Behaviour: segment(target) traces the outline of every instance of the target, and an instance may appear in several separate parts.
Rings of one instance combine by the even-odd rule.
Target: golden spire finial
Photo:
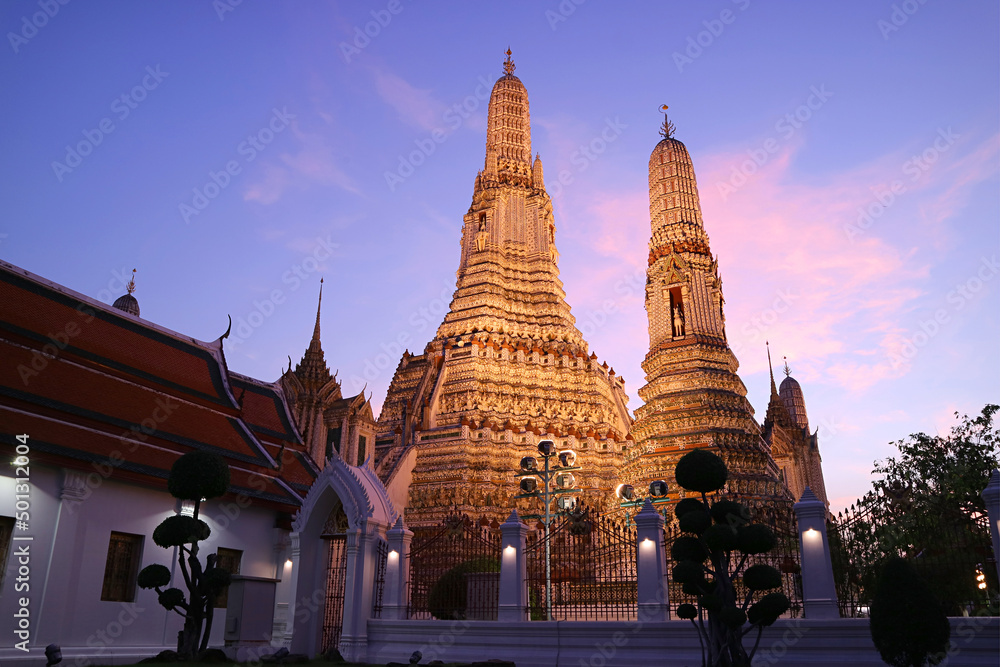
[[[675,130],[674,124],[668,120],[666,112],[668,108],[665,104],[660,106],[660,110],[664,115],[664,120],[659,133],[665,138],[672,138]]]
[[[509,46],[506,52],[506,58],[503,64],[504,70],[506,75],[512,75],[515,69],[515,65],[511,58],[512,52]]]
[[[787,357],[783,357],[784,361],[784,372],[786,376],[786,377],[790,377],[790,372],[791,374],[790,368],[787,361]]]
[[[130,281],[126,286],[127,292],[130,296],[134,292],[136,288],[134,280],[136,269],[133,269],[132,274]]]

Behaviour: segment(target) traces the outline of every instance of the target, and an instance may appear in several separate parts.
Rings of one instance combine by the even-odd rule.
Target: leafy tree
[[[701,499],[687,498],[677,504],[675,511],[681,530],[692,535],[677,537],[671,548],[671,556],[677,563],[672,572],[673,579],[682,585],[685,593],[697,596],[697,604],[682,604],[678,609],[678,616],[691,620],[698,632],[702,647],[703,667],[750,667],[764,628],[770,625],[790,607],[789,599],[781,592],[768,593],[751,605],[755,594],[782,587],[781,573],[770,565],[758,564],[745,568],[751,555],[768,553],[776,544],[776,537],[766,525],[750,523],[750,510],[742,504],[731,500],[717,499],[710,504],[706,494],[722,489],[728,476],[727,467],[720,457],[704,449],[696,449],[680,459],[675,470],[676,481],[681,487],[701,494]],[[753,648],[748,654],[741,638],[755,629],[758,633]],[[741,579],[745,594],[738,596],[736,583]]]
[[[890,557],[908,557],[949,614],[960,614],[969,603],[988,605],[988,597],[977,588],[972,574],[977,563],[985,562],[991,552],[990,535],[982,521],[987,511],[981,494],[993,469],[997,467],[1000,441],[993,419],[999,406],[990,404],[975,418],[956,415],[959,422],[946,437],[917,433],[894,443],[900,455],[875,463],[873,489],[854,505],[846,518],[839,519],[838,531],[830,531],[838,587],[856,587],[859,603],[871,602],[880,568]],[[993,568],[984,568],[991,592],[998,590]]]
[[[980,494],[988,482],[992,470],[998,467],[1000,440],[993,418],[1000,406],[988,403],[977,418],[955,415],[959,422],[948,436],[930,436],[924,433],[911,434],[908,439],[893,443],[900,453],[899,457],[877,462],[872,473],[883,477],[873,483],[874,488],[899,497],[905,503],[910,503],[913,509],[943,513],[950,518],[972,516],[985,513],[985,504]]]
[[[193,516],[175,515],[163,520],[153,532],[153,541],[162,548],[178,548],[178,561],[188,595],[176,587],[164,588],[170,584],[170,570],[163,565],[155,564],[145,567],[138,575],[137,583],[141,588],[157,590],[159,603],[169,611],[174,611],[184,618],[184,628],[179,632],[177,653],[181,659],[194,660],[199,651],[205,651],[211,632],[214,613],[214,601],[230,582],[230,573],[215,566],[216,555],[208,555],[204,569],[198,557],[199,543],[210,536],[210,527],[198,517],[202,500],[222,496],[228,489],[230,480],[229,467],[219,455],[194,450],[182,456],[173,464],[168,480],[168,489],[174,497],[195,502]]]
[[[927,664],[937,665],[946,654],[950,636],[950,624],[944,611],[911,563],[898,557],[887,561],[880,572],[876,594],[871,606],[870,629],[873,641],[884,662],[895,667],[922,667]]]

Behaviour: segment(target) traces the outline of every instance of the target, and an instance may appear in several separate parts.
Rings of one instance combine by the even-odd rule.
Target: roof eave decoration
[[[349,526],[353,529],[360,528],[371,520],[391,527],[400,516],[388,496],[386,488],[367,464],[360,466],[351,466],[338,457],[331,457],[320,474],[310,488],[299,511],[293,521],[292,528],[294,532],[301,532],[305,529],[320,499],[328,489],[333,491],[340,501],[348,518]]]

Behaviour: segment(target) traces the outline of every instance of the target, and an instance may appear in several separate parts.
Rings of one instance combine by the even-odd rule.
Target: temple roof
[[[291,423],[280,388],[229,372],[222,352],[222,338],[209,344],[122,314],[119,310],[0,261],[0,302],[6,304],[0,322],[0,354],[8,363],[0,365],[0,414],[11,432],[29,433],[38,462],[92,471],[92,463],[110,464],[113,477],[163,489],[171,466],[181,454],[194,450],[213,451],[224,457],[232,470],[232,491],[287,511],[295,509],[318,470],[305,454],[300,438]]]

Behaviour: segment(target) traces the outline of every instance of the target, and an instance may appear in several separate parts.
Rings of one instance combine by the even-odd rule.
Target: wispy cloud
[[[746,152],[724,151],[695,158],[704,217],[724,282],[728,336],[741,361],[741,373],[765,371],[764,340],[771,340],[773,353],[793,359],[799,378],[822,381],[859,393],[884,381],[906,375],[910,366],[891,362],[890,357],[908,335],[912,312],[923,308],[935,259],[924,236],[913,233],[914,227],[944,227],[964,207],[976,185],[996,174],[997,136],[976,145],[969,141],[939,155],[938,164],[906,183],[906,190],[864,234],[852,236],[844,231],[887,183],[906,178],[901,170],[911,151],[900,149],[862,166],[829,175],[822,181],[802,179],[794,173],[795,157],[805,147],[803,142],[790,143],[754,174],[750,182],[724,200],[715,184],[728,181],[735,166],[746,160]],[[595,252],[609,261],[585,280],[597,292],[602,281],[644,265],[648,230],[648,197],[645,188],[611,194],[598,189],[585,192],[587,220],[577,221],[575,236],[589,237]],[[645,318],[644,311],[632,309],[622,317]]]
[[[379,97],[396,111],[402,121],[408,125],[429,132],[440,127],[442,123],[442,117],[448,106],[435,98],[430,90],[417,88],[399,76],[383,69],[373,69],[375,87]]]
[[[341,167],[337,158],[328,143],[327,135],[318,133],[306,133],[297,126],[293,126],[293,136],[299,148],[293,152],[284,152],[279,155],[277,161],[266,161],[261,163],[262,177],[249,185],[244,192],[244,200],[266,204],[272,204],[279,200],[290,188],[294,187],[300,190],[314,184],[334,186],[355,194],[360,194],[357,184]]]

